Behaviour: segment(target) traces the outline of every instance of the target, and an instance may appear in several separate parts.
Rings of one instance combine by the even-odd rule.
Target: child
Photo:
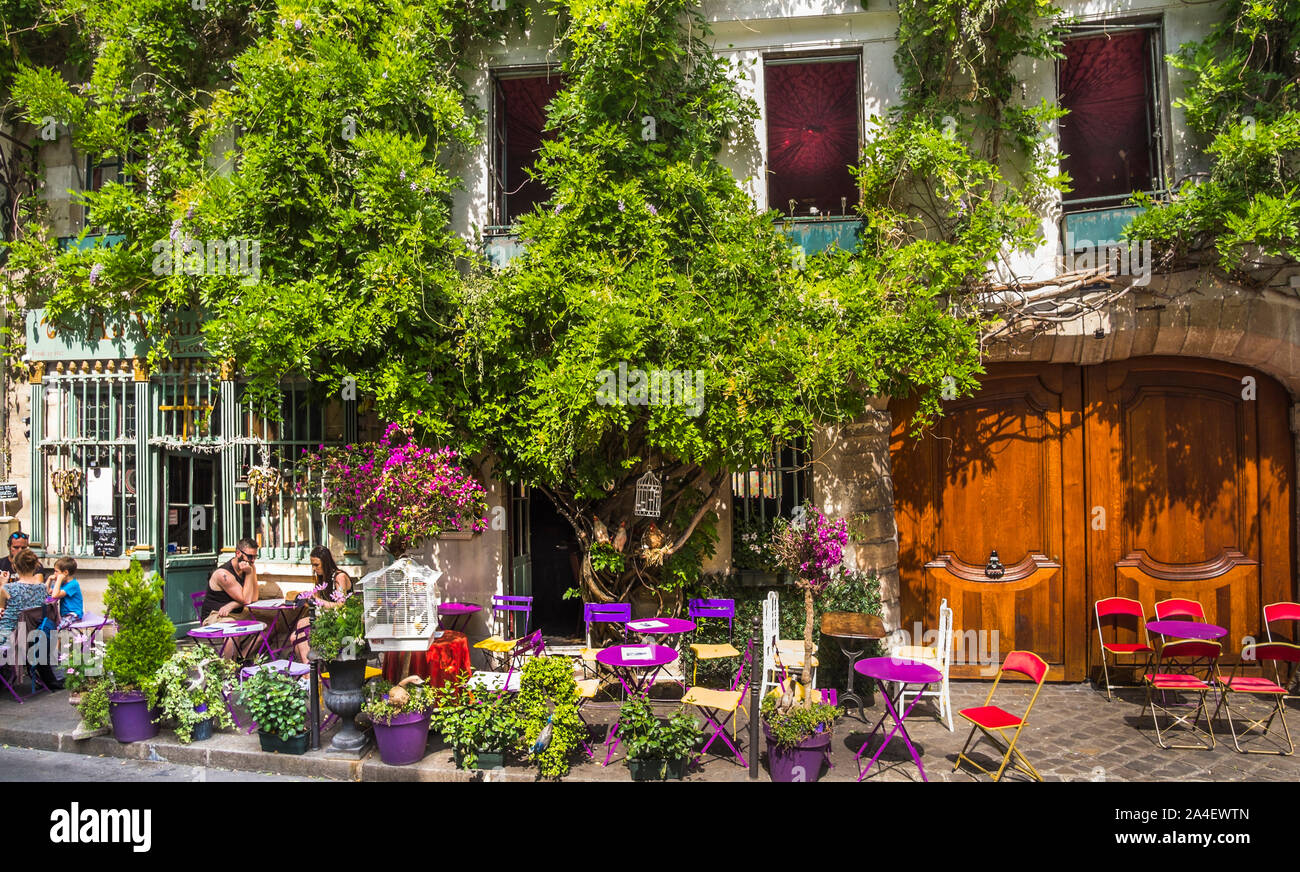
[[[75,559],[68,557],[62,557],[55,562],[55,572],[48,583],[50,596],[60,602],[60,621],[58,629],[65,629],[82,618],[84,614],[84,603],[79,583],[75,577],[77,566]]]

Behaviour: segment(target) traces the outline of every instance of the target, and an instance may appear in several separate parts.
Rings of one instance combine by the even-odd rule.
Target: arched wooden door
[[[1156,600],[1178,595],[1202,601],[1210,621],[1229,627],[1228,651],[1259,629],[1261,602],[1294,598],[1291,504],[1294,475],[1285,391],[1274,381],[1250,370],[1195,359],[1149,358],[1090,367],[1014,365],[992,367],[978,396],[950,403],[935,431],[916,439],[905,434],[911,406],[897,405],[892,452],[904,629],[933,626],[942,599],[954,609],[955,647],[954,676],[988,676],[987,663],[1017,648],[1032,649],[1050,663],[1052,679],[1079,680],[1100,660],[1090,603],[1116,593],[1141,600],[1149,616]],[[995,550],[1002,568],[989,565]]]

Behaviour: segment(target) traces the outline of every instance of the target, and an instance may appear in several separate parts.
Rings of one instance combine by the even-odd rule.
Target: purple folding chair
[[[519,679],[526,659],[530,656],[540,656],[545,646],[541,630],[538,630],[518,640],[508,656],[508,667],[506,672],[475,672],[466,685],[473,690],[492,692],[517,692],[519,688]]]
[[[482,650],[492,669],[498,671],[505,668],[511,650],[519,638],[528,634],[533,597],[529,596],[494,595],[492,607],[494,616],[500,627],[500,633],[475,643],[474,648]],[[515,636],[517,622],[516,616],[520,611],[524,614],[523,628]]]
[[[202,620],[202,605],[206,595],[206,590],[193,592],[190,596],[196,620]]]
[[[733,625],[735,614],[735,599],[694,599],[689,601],[688,614],[691,619],[695,620],[706,618],[726,619],[728,624],[729,640],[734,638]]]
[[[750,638],[743,659],[729,690],[725,691],[696,687],[689,687],[681,702],[697,707],[704,716],[708,726],[714,728],[695,760],[697,764],[715,740],[721,738],[737,759],[742,767],[748,765],[745,757],[732,739],[737,739],[734,720],[741,701],[748,692],[752,674],[754,639]],[[732,737],[728,738],[726,727],[729,721],[732,725]]]
[[[582,657],[584,672],[591,673],[592,677],[596,677],[597,664],[596,656],[602,648],[592,647],[592,624],[607,623],[620,625],[622,635],[626,638],[626,623],[631,620],[631,606],[627,603],[585,603],[584,608],[584,621],[586,628],[586,646],[582,651]]]

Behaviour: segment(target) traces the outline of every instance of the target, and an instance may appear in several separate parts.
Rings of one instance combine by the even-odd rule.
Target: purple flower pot
[[[161,726],[154,720],[158,712],[149,710],[145,694],[139,691],[109,693],[109,711],[114,736],[120,743],[128,743],[149,739],[158,735]]]
[[[373,729],[381,760],[388,765],[406,765],[417,762],[424,756],[430,727],[430,716],[428,712],[415,712],[395,715],[387,722],[377,719],[373,723]]]
[[[818,780],[828,755],[832,736],[828,731],[805,738],[798,746],[782,748],[776,745],[768,733],[767,739],[769,770],[773,782],[813,782]]]

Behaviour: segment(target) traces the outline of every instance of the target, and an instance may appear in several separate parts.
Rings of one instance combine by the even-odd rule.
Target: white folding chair
[[[892,694],[900,707],[906,705],[907,699],[920,696],[937,698],[939,720],[946,723],[950,732],[954,730],[951,712],[949,677],[953,632],[953,613],[945,598],[940,604],[938,638],[935,646],[911,645],[894,647],[889,656],[899,659],[914,660],[931,666],[942,674],[942,679],[937,690],[908,690],[902,686]]]
[[[760,699],[764,698],[771,689],[779,685],[784,675],[793,676],[802,672],[804,665],[804,640],[783,640],[778,638],[779,628],[779,604],[776,591],[771,591],[763,603],[763,674],[760,690]],[[816,688],[816,670],[819,664],[815,654],[812,661],[812,688]]]

